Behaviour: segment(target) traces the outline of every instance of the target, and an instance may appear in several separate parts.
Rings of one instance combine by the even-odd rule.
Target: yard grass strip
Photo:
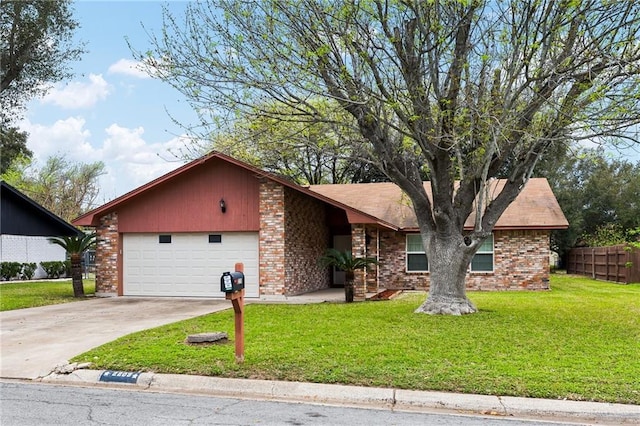
[[[233,312],[228,310],[129,335],[74,358],[76,362],[93,362],[93,368],[129,371],[146,371],[227,377],[332,383],[412,389],[640,404],[640,285],[619,285],[570,276],[553,275],[552,290],[547,292],[474,292],[469,295],[479,308],[479,313],[461,317],[431,316],[412,313],[424,299],[426,293],[408,293],[391,301],[348,304],[289,305],[259,304],[247,305],[245,315],[245,363],[235,364],[233,337]],[[186,344],[186,335],[224,330],[230,337],[229,344],[198,346]]]
[[[14,283],[6,282],[0,283],[0,311],[19,309],[71,302],[78,301],[73,295],[73,291],[71,279],[62,281],[34,281]],[[83,280],[85,295],[92,296],[95,291],[95,280]]]

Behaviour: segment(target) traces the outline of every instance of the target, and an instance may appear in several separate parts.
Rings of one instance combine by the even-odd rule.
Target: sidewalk
[[[635,405],[493,396],[405,390],[384,388],[375,388],[311,383],[219,378],[215,377],[166,374],[140,373],[136,383],[129,384],[99,381],[103,370],[76,370],[69,374],[51,374],[41,379],[42,382],[74,385],[114,387],[163,392],[188,393],[224,397],[322,404],[392,410],[428,412],[438,411],[442,412],[561,421],[583,424],[615,425],[640,423],[640,406]]]

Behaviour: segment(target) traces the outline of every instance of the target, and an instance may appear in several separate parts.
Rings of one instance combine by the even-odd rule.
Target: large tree
[[[583,244],[601,229],[611,227],[621,230],[621,234],[640,227],[640,160],[634,164],[626,159],[612,158],[601,149],[580,149],[574,155],[556,159],[545,166],[546,175],[570,225],[568,229],[556,231],[553,234],[554,247],[563,257],[572,246]]]
[[[31,158],[33,154],[27,147],[27,133],[21,131],[17,128],[13,127],[5,127],[4,125],[0,125],[0,174],[7,172],[14,161],[21,157]]]
[[[236,2],[230,0],[190,4],[184,18],[177,18],[165,11],[165,29],[151,40],[153,49],[140,55],[159,77],[181,90],[203,116],[203,123],[221,124],[248,114],[281,120],[282,116],[262,107],[276,100],[295,110],[287,119],[327,119],[313,106],[317,99],[329,98],[354,117],[354,124],[368,145],[368,157],[406,193],[413,205],[430,267],[429,296],[418,312],[460,314],[477,311],[465,294],[465,276],[474,253],[492,231],[500,216],[525,186],[541,156],[570,139],[597,138],[600,142],[613,135],[636,143],[640,109],[640,2],[589,0],[463,0],[395,1],[371,0],[335,2],[305,0]],[[507,176],[500,190],[492,190],[491,179],[502,175]],[[426,171],[431,182],[431,195],[425,191],[421,177]],[[472,216],[473,229],[464,229],[464,223]]]
[[[72,15],[71,0],[0,0],[0,118],[4,121],[12,121],[30,98],[45,93],[50,84],[63,80],[71,76],[68,66],[69,62],[78,59],[83,52],[82,47],[74,45],[73,34],[78,25]]]
[[[83,163],[72,162],[62,155],[56,155],[48,158],[45,164],[39,167],[26,158],[14,163],[8,171],[0,176],[2,178],[41,205],[65,220],[70,221],[95,206],[99,191],[98,178],[105,173],[103,162]]]
[[[296,111],[286,104],[274,103],[269,107],[273,115],[279,114],[279,118],[265,116],[261,114],[257,116],[247,116],[233,124],[231,131],[215,134],[200,141],[206,141],[185,146],[179,153],[183,158],[194,159],[213,149],[227,154],[263,169],[285,177],[301,185],[336,183],[353,183],[383,181],[389,180],[372,163],[363,158],[367,148],[366,143],[352,125],[353,118],[345,111],[338,108],[331,102],[316,102],[314,106],[330,119],[321,121],[314,119],[303,121],[294,115]]]

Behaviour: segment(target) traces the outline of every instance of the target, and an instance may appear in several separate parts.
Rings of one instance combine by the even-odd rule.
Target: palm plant
[[[63,247],[69,256],[71,264],[71,272],[74,297],[79,298],[84,297],[84,291],[82,279],[82,270],[81,266],[82,256],[84,252],[95,244],[96,237],[95,233],[72,236],[52,237],[47,239],[52,243]]]
[[[350,251],[340,251],[330,247],[320,259],[320,262],[325,266],[332,266],[345,272],[345,301],[350,304],[354,299],[354,286],[355,270],[366,269],[369,265],[378,263],[375,258],[361,257],[353,257]]]

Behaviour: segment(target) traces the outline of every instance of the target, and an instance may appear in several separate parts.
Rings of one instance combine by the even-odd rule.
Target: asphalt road
[[[90,388],[18,382],[0,382],[0,422],[3,426],[18,425],[22,426],[63,425],[231,425],[346,425],[350,426],[365,425],[422,425],[545,426],[566,424],[480,416],[466,416],[446,414],[431,414],[296,403],[261,401],[142,391],[118,390],[94,387]]]

